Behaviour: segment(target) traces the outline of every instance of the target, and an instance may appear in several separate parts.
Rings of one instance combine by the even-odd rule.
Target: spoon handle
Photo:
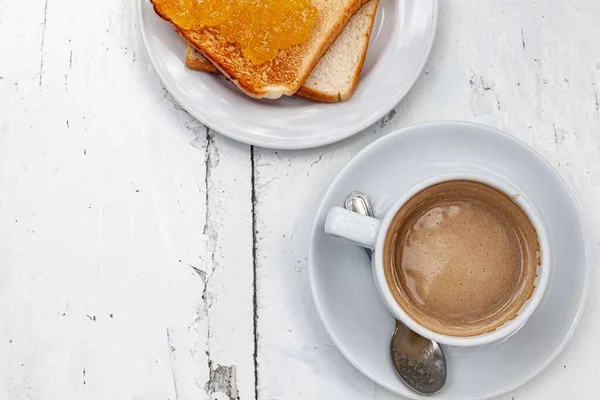
[[[369,199],[367,195],[361,192],[356,191],[349,194],[346,198],[344,205],[347,210],[352,211],[365,216],[374,217],[374,213]],[[372,259],[372,252],[370,249],[364,248],[370,260]]]

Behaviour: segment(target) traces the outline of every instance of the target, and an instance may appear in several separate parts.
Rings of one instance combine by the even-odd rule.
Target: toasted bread
[[[367,51],[371,32],[379,0],[370,0],[352,17],[342,32],[315,66],[302,86],[295,95],[317,101],[330,103],[349,100],[355,91]],[[186,56],[186,66],[191,69],[214,73],[219,73],[218,69],[197,50],[192,46],[188,44]]]
[[[270,61],[256,65],[244,57],[238,46],[228,43],[220,33],[218,29],[208,27],[196,30],[188,30],[175,26],[178,32],[201,53],[230,80],[249,96],[257,98],[277,98],[283,95],[292,95],[297,92],[313,68],[344,28],[349,20],[360,7],[364,0],[312,0],[312,4],[318,9],[318,16],[308,41],[300,45],[295,45],[279,51],[278,55]],[[160,3],[155,0],[151,0],[156,13],[167,21],[172,22],[169,16],[160,8]]]
[[[202,71],[219,74],[221,72],[196,49],[192,45],[188,43],[186,51],[186,56],[185,63],[188,68],[199,71]]]

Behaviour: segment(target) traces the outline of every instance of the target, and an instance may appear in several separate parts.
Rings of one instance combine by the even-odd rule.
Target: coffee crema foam
[[[386,280],[397,302],[416,322],[438,333],[454,336],[473,336],[492,331],[517,315],[519,309],[531,297],[539,263],[539,245],[536,231],[524,211],[504,193],[482,183],[464,180],[456,180],[441,183],[425,189],[409,200],[395,216],[386,237],[384,260]]]

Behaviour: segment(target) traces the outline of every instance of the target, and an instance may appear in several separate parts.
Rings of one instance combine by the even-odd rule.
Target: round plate
[[[324,221],[330,207],[343,205],[346,195],[356,190],[368,193],[372,200],[376,217],[384,215],[388,208],[404,191],[425,179],[442,174],[468,172],[494,174],[497,178],[511,183],[538,211],[549,233],[552,268],[547,290],[538,308],[522,329],[503,342],[484,348],[445,348],[449,372],[447,384],[441,392],[432,398],[450,400],[487,399],[511,391],[531,379],[550,363],[563,348],[570,337],[581,314],[589,274],[587,245],[576,203],[563,180],[545,160],[528,146],[506,134],[483,126],[457,122],[441,122],[412,126],[388,135],[365,148],[341,171],[328,190],[318,212],[312,235],[309,262],[309,273],[315,304],[322,321],[335,344],[352,364],[375,382],[396,393],[414,399],[421,398],[401,383],[390,363],[389,348],[394,322],[378,295],[364,250],[324,233]]]
[[[422,71],[433,43],[437,20],[437,0],[381,0],[372,33],[371,42],[358,87],[352,99],[346,103],[327,104],[317,103],[294,97],[283,98],[276,100],[255,100],[248,97],[222,77],[188,69],[184,66],[186,45],[170,25],[156,15],[149,0],[139,0],[139,11],[141,30],[150,59],[165,86],[178,103],[197,119],[218,132],[242,142],[264,147],[284,149],[297,149],[315,147],[339,141],[356,133],[376,122],[392,109],[408,92]]]

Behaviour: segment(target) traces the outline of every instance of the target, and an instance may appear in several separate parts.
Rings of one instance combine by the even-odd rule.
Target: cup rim
[[[377,288],[389,311],[399,320],[416,333],[424,337],[442,344],[464,347],[478,346],[496,342],[509,337],[522,327],[540,303],[548,283],[550,272],[550,258],[548,234],[537,211],[520,191],[500,176],[486,175],[471,173],[455,173],[440,175],[426,179],[408,189],[389,209],[381,220],[380,230],[377,235],[373,260],[373,272]],[[497,189],[509,196],[517,203],[526,214],[536,231],[539,243],[541,260],[532,295],[519,309],[515,318],[507,321],[493,331],[473,336],[462,337],[449,335],[436,332],[422,325],[415,320],[402,308],[393,295],[387,283],[383,262],[383,248],[389,227],[393,219],[404,204],[422,190],[437,184],[456,180],[468,180],[482,183]]]

